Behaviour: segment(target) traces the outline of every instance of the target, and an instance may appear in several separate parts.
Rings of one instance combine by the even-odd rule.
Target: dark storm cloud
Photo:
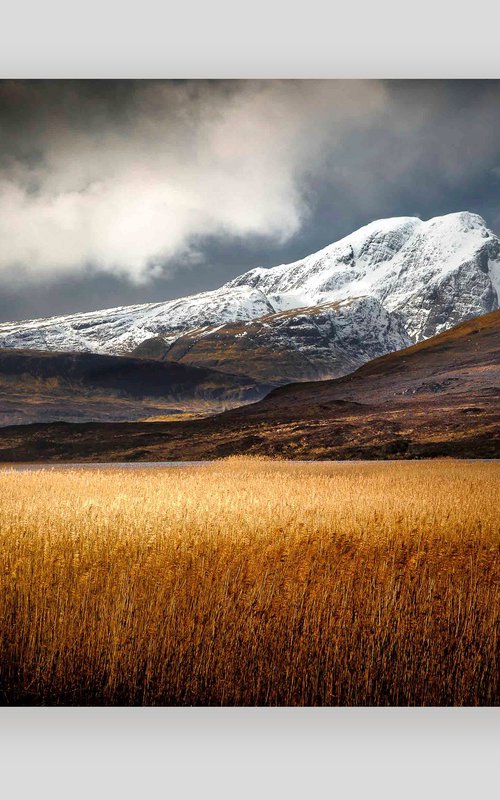
[[[8,82],[0,82],[0,319],[22,318],[167,298],[216,286],[249,267],[291,261],[319,248],[375,218],[415,214],[424,218],[465,208],[482,214],[493,229],[500,226],[500,83],[496,81],[167,82],[101,81]]]

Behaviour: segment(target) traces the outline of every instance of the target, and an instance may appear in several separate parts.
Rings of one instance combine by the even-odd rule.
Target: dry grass
[[[495,662],[498,597],[498,464],[445,461],[412,463],[300,464],[234,458],[202,468],[31,472],[0,471],[1,574],[0,579],[1,653],[0,687],[4,703],[85,704],[278,704],[283,705],[496,704],[499,697]]]

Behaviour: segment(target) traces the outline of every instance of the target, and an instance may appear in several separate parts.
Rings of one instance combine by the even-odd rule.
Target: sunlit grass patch
[[[129,704],[349,704],[491,704],[497,702],[498,517],[497,495],[500,464],[450,461],[389,463],[305,464],[235,457],[206,466],[177,469],[0,471],[0,599],[1,631],[0,686],[4,703]]]

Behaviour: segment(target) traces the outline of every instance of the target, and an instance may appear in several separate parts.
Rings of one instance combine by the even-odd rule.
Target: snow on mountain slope
[[[256,268],[228,283],[227,287],[248,286],[263,291],[274,305],[280,308],[334,301],[354,296],[371,295],[380,299],[387,309],[400,312],[404,316],[409,334],[417,341],[439,333],[463,320],[498,308],[497,276],[500,268],[500,240],[488,229],[481,217],[466,211],[424,221],[407,217],[376,221],[322,250],[298,262],[269,269]]]
[[[169,346],[189,331],[203,327],[255,319],[277,312],[368,296],[378,299],[388,312],[395,312],[404,323],[407,333],[416,341],[432,336],[466,319],[497,309],[500,284],[500,239],[488,230],[481,217],[466,211],[424,221],[411,217],[393,218],[374,222],[318,252],[292,264],[253,269],[216,290],[177,300],[46,319],[0,324],[0,347],[6,347],[122,354],[130,351],[148,339],[159,337]]]
[[[0,325],[0,347],[63,351],[81,351],[116,354],[128,353],[145,340],[154,336],[161,336],[167,343],[176,339],[192,328],[238,320],[250,319],[275,311],[261,291],[245,287],[235,287],[200,294],[171,301],[116,308],[95,312],[83,313]]]
[[[235,374],[242,373],[267,384],[337,377],[349,373],[365,362],[392,351],[409,346],[411,341],[398,315],[388,312],[375,297],[363,297],[271,314],[252,320],[190,331],[176,341],[164,355],[166,359],[193,366],[209,367]]]

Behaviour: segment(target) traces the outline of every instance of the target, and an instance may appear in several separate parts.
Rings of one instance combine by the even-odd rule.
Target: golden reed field
[[[495,705],[499,700],[497,653],[499,520],[498,499],[500,464],[451,461],[313,464],[232,458],[206,466],[168,469],[66,469],[25,472],[0,469],[1,576],[0,581],[1,654],[0,692],[3,704],[336,705]]]

